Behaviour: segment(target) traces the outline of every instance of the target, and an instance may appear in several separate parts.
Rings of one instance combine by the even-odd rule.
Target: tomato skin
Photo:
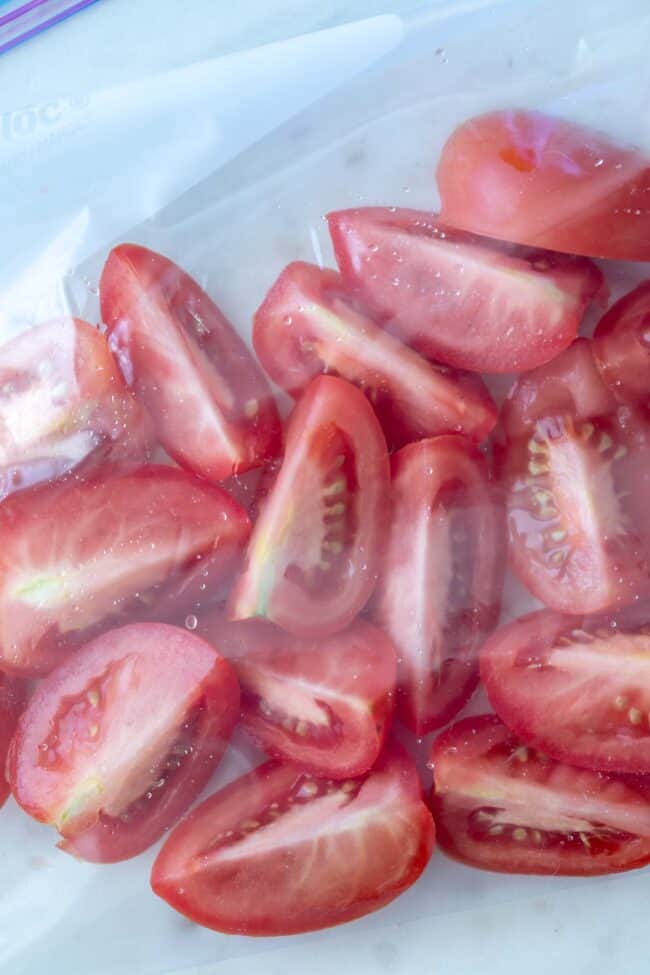
[[[279,418],[269,386],[249,350],[216,305],[191,277],[168,259],[136,244],[122,244],[111,251],[103,271],[100,286],[102,316],[125,376],[153,418],[162,445],[179,464],[211,481],[221,481],[236,473],[259,466],[280,451],[281,433]]]
[[[422,355],[462,369],[498,373],[529,370],[552,359],[574,339],[588,303],[603,290],[603,275],[591,261],[543,251],[524,249],[468,234],[441,221],[437,214],[397,208],[364,208],[329,213],[328,221],[337,261],[347,286],[363,299],[384,327]]]
[[[465,704],[478,684],[478,648],[498,619],[505,561],[503,509],[494,492],[484,457],[462,437],[444,436],[409,445],[392,456],[393,514],[380,581],[372,603],[373,618],[393,640],[400,660],[398,714],[414,734],[422,736],[448,722]]]
[[[650,280],[646,280],[611,307],[596,327],[592,344],[595,360],[603,378],[617,400],[624,403],[650,404]]]
[[[431,799],[439,846],[446,854],[472,867],[505,873],[563,876],[591,876],[620,872],[642,867],[650,861],[650,816],[646,779],[577,769],[527,748],[494,714],[463,719],[444,731],[433,743],[431,761],[435,783]]]
[[[635,149],[619,145],[599,132],[535,111],[507,110],[488,113],[468,120],[453,132],[442,151],[437,173],[443,219],[466,230],[524,244],[594,257],[618,260],[650,261],[650,160]]]
[[[292,413],[287,426],[285,456],[272,488],[264,501],[249,543],[245,566],[232,591],[229,604],[229,617],[234,620],[262,617],[301,637],[325,637],[346,628],[367,602],[375,586],[379,569],[382,527],[386,522],[390,505],[389,461],[385,439],[378,421],[364,395],[349,383],[336,377],[320,376],[313,380]]]
[[[91,472],[83,479],[71,478],[21,492],[0,505],[0,667],[17,676],[44,676],[71,651],[108,626],[134,619],[189,611],[203,595],[202,585],[216,590],[236,567],[251,528],[245,512],[225,492],[175,468],[157,465],[116,465]]]
[[[359,619],[345,631],[327,639],[309,640],[289,636],[271,625],[256,620],[228,623],[220,609],[200,619],[200,633],[221,653],[232,661],[238,675],[242,692],[242,726],[269,756],[295,763],[317,775],[341,779],[363,774],[375,763],[382,749],[392,720],[396,677],[396,654],[391,642],[379,629]]]
[[[110,457],[144,457],[151,439],[150,422],[126,387],[105,337],[87,322],[72,318],[59,318],[31,328],[0,347],[0,499],[19,489],[63,474],[83,464],[89,466]]]
[[[0,771],[0,807],[4,804],[11,791],[4,772],[11,740],[15,732],[17,722],[27,698],[25,687],[23,683],[4,674],[0,673]]]
[[[256,353],[269,376],[291,396],[298,399],[313,377],[324,372],[341,376],[361,388],[372,402],[390,444],[400,446],[412,440],[443,433],[460,432],[477,441],[485,440],[497,422],[496,407],[479,377],[457,372],[428,361],[376,325],[360,305],[346,290],[340,274],[301,262],[294,262],[284,269],[255,315],[253,337]]]
[[[393,745],[366,776],[337,785],[312,777],[296,766],[272,761],[230,784],[200,805],[171,833],[153,866],[150,882],[155,893],[192,921],[218,931],[256,936],[275,936],[316,930],[348,922],[386,905],[415,882],[431,857],[435,837],[432,816],[422,800],[417,772],[405,752]],[[223,840],[230,829],[235,833],[235,841]]]
[[[20,806],[36,820],[56,826],[63,838],[62,849],[92,862],[115,862],[135,856],[153,843],[180,817],[205,786],[224,752],[239,713],[239,687],[234,669],[202,639],[179,628],[157,623],[135,624],[103,634],[78,651],[41,682],[22,715],[10,749],[7,767],[13,793]],[[184,750],[172,761],[180,741]],[[189,730],[186,726],[188,716],[194,716]]]

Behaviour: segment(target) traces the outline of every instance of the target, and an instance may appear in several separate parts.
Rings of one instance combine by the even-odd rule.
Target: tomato
[[[55,826],[64,839],[61,847],[79,857],[96,862],[113,862],[133,857],[156,841],[183,813],[206,784],[220,760],[238,716],[239,690],[234,668],[203,640],[183,629],[159,623],[139,623],[101,634],[62,664],[40,684],[21,717],[9,752],[8,773],[14,797],[24,810],[39,821]]]
[[[224,492],[172,467],[150,465],[142,467],[121,466],[100,469],[83,480],[69,479],[21,492],[0,505],[0,668],[20,676],[43,676],[73,648],[84,643],[100,629],[121,620],[191,608],[205,586],[216,590],[241,555],[250,529],[246,513]]]
[[[24,685],[19,681],[0,673],[0,807],[4,804],[9,794],[9,787],[4,774],[9,746],[15,731],[16,724],[26,699]]]
[[[603,287],[602,273],[587,259],[521,249],[473,236],[442,223],[436,214],[404,209],[366,208],[335,212],[327,217],[336,255],[345,283],[366,301],[383,326],[426,357],[478,372],[504,372],[528,370],[552,359],[574,339],[588,303]]]
[[[344,629],[365,605],[377,581],[382,532],[388,517],[390,482],[389,460],[384,436],[367,399],[358,389],[340,378],[321,376],[312,381],[291,415],[287,430],[284,460],[269,495],[264,501],[249,544],[245,569],[235,584],[230,605],[231,619],[264,617],[296,635],[322,637]]]
[[[488,113],[465,122],[452,134],[443,149],[437,172],[443,219],[466,230],[539,247],[609,259],[640,261],[650,261],[650,160],[634,148],[619,145],[599,132],[535,111],[507,110]]]
[[[445,436],[406,446],[393,456],[393,514],[380,581],[373,600],[373,617],[394,642],[400,660],[398,706],[400,716],[413,732],[421,736],[448,722],[468,700],[478,683],[478,647],[498,618],[505,559],[503,514],[493,494],[485,460],[463,437]]]
[[[273,761],[261,766],[206,800],[171,833],[154,864],[151,877],[152,889],[178,911],[199,924],[222,932],[266,936],[305,932],[347,922],[386,905],[415,882],[425,868],[434,846],[434,824],[423,800],[417,771],[405,752],[392,745],[369,774],[342,782],[313,777],[297,766]]]
[[[136,456],[145,452],[149,432],[146,419],[136,401],[127,389],[104,336],[88,323],[72,318],[60,318],[32,328],[0,347],[0,499],[20,488],[58,476],[85,462],[104,459],[108,450],[113,456]]]
[[[122,244],[111,252],[101,275],[101,313],[125,376],[152,416],[162,445],[179,464],[210,480],[221,481],[237,472],[258,466],[280,450],[280,422],[270,389],[247,347],[211,299],[187,274],[165,257],[134,244]]]
[[[617,302],[600,321],[595,332],[593,342],[593,352],[602,376],[616,398],[623,402],[650,404],[650,280],[647,280]]]
[[[492,714],[463,719],[448,729],[434,742],[431,761],[434,772],[433,810],[440,848],[447,854],[471,866],[502,872],[556,875],[598,875],[629,870],[650,863],[650,811],[645,780],[577,769],[527,747]]]
[[[560,760],[590,769],[643,774],[650,774],[650,694],[646,671],[650,666],[650,622],[631,628],[614,619],[568,617],[542,610],[518,619],[498,630],[481,649],[481,673],[491,704],[509,727],[526,742]]]
[[[365,622],[358,621],[345,631],[323,640],[292,637],[262,621],[227,623],[221,611],[217,610],[200,619],[200,633],[235,665],[242,692],[242,717],[244,728],[270,756],[294,762],[316,774],[337,779],[363,774],[374,764],[382,748],[392,719],[396,676],[396,655],[392,644],[381,631]]]
[[[650,593],[650,527],[646,496],[649,473],[650,427],[644,435],[642,423],[624,425],[618,413],[600,413],[613,399],[597,373],[588,343],[582,342],[559,357],[552,365],[521,378],[504,409],[504,426],[509,439],[504,457],[505,476],[510,489],[508,501],[510,552],[513,568],[530,591],[552,609],[570,614],[593,613],[619,607]]]
[[[315,375],[325,372],[342,376],[363,390],[373,405],[390,443],[398,445],[435,434],[461,432],[478,441],[488,436],[496,422],[496,408],[481,380],[469,374],[460,374],[444,366],[429,362],[376,325],[353,298],[346,293],[341,277],[336,272],[296,261],[284,270],[256,314],[253,334],[255,349],[266,371],[276,383],[297,398]]]

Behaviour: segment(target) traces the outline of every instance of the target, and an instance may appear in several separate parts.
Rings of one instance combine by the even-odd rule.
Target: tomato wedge
[[[497,631],[481,650],[481,673],[491,704],[509,727],[526,742],[560,760],[590,769],[643,774],[650,774],[650,622],[631,628],[614,619],[568,617],[542,610],[518,619]]]
[[[396,676],[396,654],[388,638],[378,629],[362,621],[355,622],[350,628],[327,639],[309,640],[290,636],[262,621],[227,622],[218,609],[200,620],[200,633],[234,664],[240,683],[242,695],[242,720],[245,729],[270,756],[291,761],[316,774],[336,779],[364,774],[378,758],[392,719]]]
[[[393,514],[380,581],[373,600],[373,617],[394,642],[400,663],[399,674],[398,714],[412,731],[420,737],[445,724],[464,706],[478,684],[478,648],[498,619],[505,561],[503,513],[493,494],[484,457],[462,437],[444,436],[406,446],[393,456]]]
[[[319,929],[350,921],[386,905],[416,881],[430,858],[434,843],[434,824],[422,797],[417,771],[405,752],[393,745],[367,775],[341,782],[315,778],[295,765],[269,761],[206,800],[171,833],[154,864],[151,877],[152,889],[175,909],[197,923],[219,931],[260,936],[291,934]]]
[[[147,419],[125,384],[104,336],[86,322],[71,318],[60,318],[32,328],[0,347],[0,498],[32,484],[59,476],[85,462],[104,460],[108,452],[114,457],[144,455],[150,435]]]
[[[251,527],[244,511],[224,492],[172,467],[152,465],[141,467],[119,466],[97,470],[83,480],[67,479],[57,483],[36,487],[7,499],[0,507],[0,667],[19,676],[40,676],[103,627],[133,618],[163,613],[167,616],[192,608],[206,586],[216,590],[241,556]]]
[[[365,208],[331,213],[328,220],[337,260],[346,284],[364,300],[386,329],[423,355],[463,369],[496,373],[527,370],[550,360],[572,343],[588,304],[603,287],[602,273],[587,259],[522,249],[470,235],[441,222],[437,214],[396,208]]]
[[[464,719],[449,728],[434,742],[431,759],[434,772],[432,803],[440,848],[447,854],[473,867],[507,873],[586,876],[619,872],[640,867],[650,862],[650,811],[645,780],[581,770],[553,760],[523,745],[494,714]]]
[[[239,471],[255,468],[280,451],[280,422],[269,386],[246,346],[211,299],[194,280],[167,258],[134,244],[123,244],[111,251],[101,276],[101,312],[126,379],[152,415],[161,443],[179,464],[210,480],[221,481]]]
[[[256,314],[253,337],[256,351],[264,368],[274,381],[293,397],[300,396],[313,377],[324,372],[341,376],[361,388],[371,401],[390,443],[399,446],[410,441],[437,434],[459,432],[479,441],[487,437],[497,422],[496,408],[481,379],[428,361],[375,324],[345,289],[339,273],[297,261],[285,268]]]
[[[286,448],[282,465],[253,530],[248,549],[246,567],[234,587],[230,604],[231,619],[265,617],[293,634],[305,636],[325,636],[344,629],[365,605],[376,583],[379,567],[381,533],[388,517],[390,482],[389,460],[384,435],[367,399],[357,388],[340,378],[321,376],[313,380],[292,413],[286,433]]]
[[[617,302],[600,321],[594,334],[593,351],[598,367],[604,380],[618,401],[650,405],[650,280],[647,280]]]
[[[0,673],[0,771],[0,807],[4,804],[10,792],[9,785],[4,774],[9,747],[13,736],[19,716],[26,700],[24,685],[19,681]]]
[[[650,452],[650,428],[644,432],[644,420],[629,415],[624,423],[617,412],[601,414],[600,409],[613,399],[597,373],[588,343],[582,342],[539,372],[531,372],[520,380],[504,408],[504,425],[508,439],[504,457],[504,473],[510,489],[508,503],[511,565],[529,590],[551,609],[572,614],[594,613],[620,607],[650,593],[650,524],[645,496]]]
[[[78,651],[40,684],[20,719],[8,760],[8,773],[15,800],[35,819],[55,826],[64,839],[62,848],[84,859],[99,862],[113,862],[133,857],[152,844],[178,819],[205,786],[223,754],[239,712],[239,688],[233,667],[202,639],[180,628],[158,623],[141,623],[104,633]]]
[[[507,110],[488,113],[465,122],[452,134],[443,149],[437,172],[443,219],[465,229],[511,241],[578,254],[618,260],[650,261],[650,159],[635,149],[618,144],[599,132],[535,111]]]

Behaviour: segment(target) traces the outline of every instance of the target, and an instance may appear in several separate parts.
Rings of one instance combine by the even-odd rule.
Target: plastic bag
[[[0,243],[0,327],[3,340],[55,314],[67,313],[98,322],[97,280],[109,246],[118,239],[140,242],[174,259],[203,285],[248,340],[253,312],[284,265],[296,258],[330,266],[334,264],[322,214],[348,206],[382,204],[437,209],[434,169],[443,143],[456,125],[474,114],[500,107],[538,108],[602,129],[616,138],[650,149],[650,67],[647,56],[650,16],[643,1],[617,5],[614,24],[611,3],[586,3],[422,4],[401,6],[402,20],[392,15],[197,64],[109,91],[63,93],[49,103],[4,114],[1,120],[0,159],[4,175],[0,207],[13,227]],[[43,971],[91,971],[97,975],[129,971],[153,975],[231,958],[253,956],[271,945],[241,937],[217,935],[188,923],[151,894],[147,875],[156,850],[121,864],[104,868],[78,862],[54,849],[51,829],[38,826],[10,804],[2,812],[5,856],[0,933],[0,958],[15,975]],[[383,911],[355,923],[362,930],[552,891],[584,882],[494,875],[469,870],[438,855],[418,884]],[[214,781],[220,784],[254,764],[259,754],[238,734]],[[615,298],[643,276],[643,268],[620,264],[607,273]],[[505,595],[504,619],[535,604],[513,585]],[[318,945],[332,936],[323,932],[296,938]],[[357,3],[358,16],[376,12]]]

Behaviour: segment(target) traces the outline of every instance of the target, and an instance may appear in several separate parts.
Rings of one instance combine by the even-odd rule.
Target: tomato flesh
[[[392,719],[396,676],[396,655],[392,644],[380,630],[359,619],[348,629],[327,639],[311,640],[293,637],[260,621],[227,623],[218,609],[200,620],[200,633],[234,664],[240,683],[242,695],[242,722],[245,729],[270,756],[293,762],[317,775],[340,779],[364,773],[374,764],[382,748]]]
[[[596,362],[603,378],[618,401],[650,405],[650,281],[645,281],[615,304],[600,321],[594,334],[593,351]]]
[[[386,523],[389,501],[389,463],[385,439],[369,402],[358,389],[340,378],[321,376],[312,381],[291,415],[287,430],[284,459],[268,497],[264,501],[249,544],[245,569],[235,584],[228,609],[232,620],[265,617],[289,632],[304,636],[325,636],[342,630],[351,622],[370,597],[378,575],[382,526]]]
[[[441,222],[437,214],[391,208],[367,208],[335,212],[327,217],[338,263],[347,286],[367,302],[385,328],[423,355],[457,367],[482,372],[526,371],[552,359],[575,338],[586,307],[602,288],[603,275],[589,260],[515,248],[465,233]]]
[[[384,906],[414,883],[428,862],[434,845],[434,824],[422,797],[416,769],[405,753],[393,747],[366,776],[339,782],[315,778],[295,765],[268,762],[213,795],[188,816],[170,835],[154,864],[151,877],[153,891],[192,921],[226,933],[268,936],[299,933],[347,922]]]
[[[650,159],[632,148],[619,145],[604,135],[568,121],[532,111],[508,110],[493,112],[470,119],[453,132],[443,149],[437,172],[442,217],[457,227],[510,241],[572,253],[617,260],[650,261]]]
[[[211,299],[194,280],[166,257],[134,244],[122,244],[111,252],[103,270],[100,288],[102,317],[109,330],[110,340],[127,379],[152,416],[161,442],[179,464],[210,480],[221,481],[238,472],[259,466],[280,451],[280,422],[268,384],[246,346]]]
[[[202,789],[220,760],[239,712],[239,690],[234,668],[199,637],[167,624],[135,624],[103,634],[85,646],[41,683],[22,715],[10,751],[7,769],[13,793],[21,807],[39,821],[54,825],[64,838],[63,848],[85,859],[106,863],[134,856],[155,841],[182,813]]]
[[[102,468],[82,480],[71,479],[30,489],[6,500],[0,509],[0,662],[3,669],[19,676],[42,676],[69,653],[107,625],[163,613],[168,616],[193,607],[206,585],[217,591],[241,555],[251,527],[243,510],[224,492],[174,468],[155,465],[139,467],[119,466]]]
[[[399,446],[412,440],[443,433],[460,432],[480,442],[488,435],[496,423],[496,408],[480,379],[428,361],[375,324],[348,292],[337,272],[296,261],[285,269],[256,313],[253,338],[256,351],[267,373],[292,396],[299,397],[313,377],[322,373],[339,375],[361,388],[371,401],[390,443]]]
[[[398,706],[400,716],[415,734],[422,736],[449,721],[469,699],[478,682],[478,647],[498,618],[505,559],[503,513],[492,492],[484,457],[460,437],[446,436],[407,446],[393,456],[393,514],[380,582],[373,601],[373,617],[393,640],[400,660]]]
[[[611,774],[576,769],[525,746],[495,715],[466,718],[446,730],[434,743],[431,757],[434,779],[432,805],[440,848],[447,854],[471,866],[500,872],[557,875],[598,875],[634,869],[650,862],[650,806],[641,780],[627,779]]]

